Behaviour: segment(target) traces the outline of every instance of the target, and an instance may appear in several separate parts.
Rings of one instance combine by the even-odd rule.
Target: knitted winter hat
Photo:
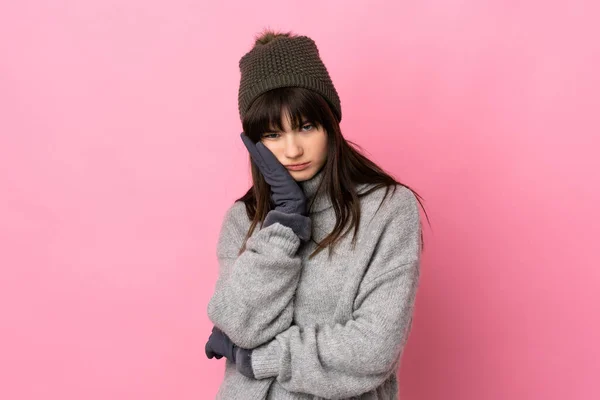
[[[238,97],[238,103],[240,118],[243,119],[252,102],[261,94],[272,89],[283,87],[303,87],[315,91],[324,97],[330,105],[339,122],[342,118],[340,99],[327,70],[319,55],[318,49],[314,41],[306,36],[278,36],[264,44],[258,44],[240,59],[239,64],[241,75]]]

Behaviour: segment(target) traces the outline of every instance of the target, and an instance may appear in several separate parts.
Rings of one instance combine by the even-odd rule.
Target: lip
[[[296,171],[304,170],[306,168],[310,165],[310,162],[308,162],[303,164],[291,165],[285,167],[289,170]]]

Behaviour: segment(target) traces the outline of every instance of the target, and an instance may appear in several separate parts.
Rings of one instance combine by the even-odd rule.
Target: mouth
[[[306,168],[310,165],[310,161],[306,163],[293,165],[289,165],[285,167],[289,170],[295,171],[299,171],[302,170]]]

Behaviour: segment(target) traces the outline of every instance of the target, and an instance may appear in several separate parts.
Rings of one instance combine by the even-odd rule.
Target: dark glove
[[[265,180],[271,186],[271,197],[275,205],[275,210],[288,214],[296,214],[307,215],[307,199],[302,189],[297,183],[284,166],[280,163],[272,152],[260,141],[255,144],[252,141],[243,131],[240,135],[254,162],[259,169]]]
[[[227,335],[216,327],[214,327],[208,341],[205,346],[205,353],[209,359],[215,358],[220,360],[224,355],[227,359],[236,364],[236,368],[239,372],[248,377],[253,379],[255,378],[251,363],[251,359],[252,349],[247,349],[236,346],[229,338]]]
[[[250,138],[242,132],[240,136],[255,163],[271,189],[271,198],[275,204],[275,208],[268,213],[262,227],[267,227],[275,223],[290,227],[300,239],[306,241],[310,239],[312,232],[312,222],[307,211],[307,199],[304,192],[287,170],[277,159],[273,153],[259,141],[255,145]]]
[[[237,371],[250,378],[255,379],[254,371],[253,371],[251,363],[251,358],[253,350],[249,349],[239,348],[238,346],[236,357],[236,367]]]
[[[214,326],[211,334],[205,346],[205,352],[208,358],[211,359],[214,357],[218,359],[222,358],[224,356],[235,364],[236,360],[236,353],[237,347],[229,338],[229,337],[220,330],[215,326]]]

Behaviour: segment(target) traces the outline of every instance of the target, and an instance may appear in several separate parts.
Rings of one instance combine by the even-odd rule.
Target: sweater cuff
[[[312,222],[310,217],[295,213],[291,214],[285,213],[274,209],[269,211],[263,224],[263,228],[271,225],[275,223],[279,223],[292,229],[294,232],[301,240],[306,241],[310,239],[312,230]]]
[[[275,377],[279,376],[281,352],[281,346],[278,340],[276,338],[267,344],[256,348],[252,350],[251,364],[255,379],[262,379],[271,377]]]

